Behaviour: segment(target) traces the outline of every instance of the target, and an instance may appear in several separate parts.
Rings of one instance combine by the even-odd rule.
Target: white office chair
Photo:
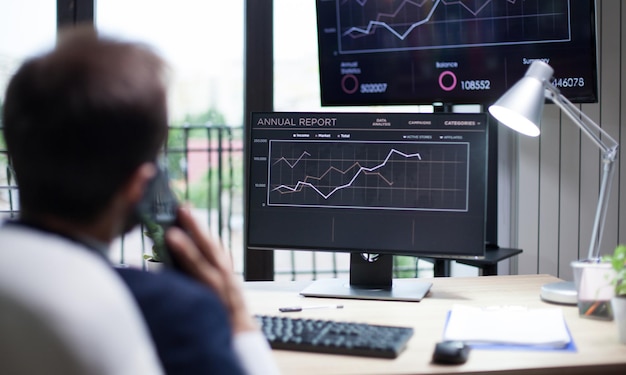
[[[124,283],[102,257],[64,238],[13,225],[0,226],[0,374],[15,375],[27,374],[66,375],[112,375],[163,374],[156,352],[138,308]]]
[[[73,351],[61,334],[41,314],[27,306],[18,298],[0,291],[0,373],[18,375],[25,374],[86,374],[88,367],[77,353]]]

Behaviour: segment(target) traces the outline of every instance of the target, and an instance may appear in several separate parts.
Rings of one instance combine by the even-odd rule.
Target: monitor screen
[[[317,0],[317,15],[321,96],[321,105],[343,105],[428,104],[436,102],[459,104],[466,103],[491,104],[522,76],[536,58],[546,62],[556,70],[553,82],[572,102],[596,102],[598,98],[595,7],[594,0],[497,0],[463,1],[442,0],[422,1],[392,0]]]
[[[485,249],[485,227],[487,148],[487,119],[485,113],[296,113],[252,113],[249,138],[248,163],[247,248],[252,249],[287,249],[449,257],[483,256]]]

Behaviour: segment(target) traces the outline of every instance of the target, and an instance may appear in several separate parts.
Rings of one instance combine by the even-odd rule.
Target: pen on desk
[[[318,309],[331,308],[342,309],[344,305],[315,305],[313,306],[303,306],[283,307],[279,308],[280,313],[281,312],[298,312],[303,310],[312,309]]]

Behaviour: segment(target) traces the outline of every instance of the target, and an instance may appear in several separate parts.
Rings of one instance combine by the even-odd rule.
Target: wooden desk
[[[400,302],[349,300],[339,300],[345,307],[341,309],[328,309],[306,310],[288,316],[353,321],[377,324],[391,324],[413,326],[415,333],[406,350],[394,360],[274,350],[275,357],[284,375],[301,374],[329,375],[334,374],[453,374],[464,373],[525,374],[626,374],[626,345],[619,344],[616,323],[579,318],[576,306],[561,306],[578,350],[576,353],[555,351],[473,350],[467,362],[459,366],[443,366],[429,363],[436,342],[440,341],[447,311],[456,303],[483,307],[498,305],[513,305],[533,308],[555,306],[540,300],[540,285],[560,280],[549,275],[526,275],[522,276],[488,276],[464,278],[438,278],[428,279],[433,285],[429,295],[420,302]],[[309,282],[249,282],[245,284],[246,298],[253,313],[280,315],[277,309],[282,306],[337,304],[338,299],[309,298],[301,297],[298,292]]]

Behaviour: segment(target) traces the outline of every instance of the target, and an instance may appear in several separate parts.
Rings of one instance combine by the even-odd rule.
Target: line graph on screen
[[[472,1],[448,0],[342,0],[337,2],[337,25],[340,53],[357,53],[428,49],[460,48],[469,46],[510,45],[544,42],[563,42],[571,40],[570,9],[570,0],[544,1],[502,0],[476,0]]]
[[[468,157],[469,147],[468,143],[421,142],[271,141],[269,151],[267,205],[279,206],[353,208],[413,210],[462,211],[467,210]]]

